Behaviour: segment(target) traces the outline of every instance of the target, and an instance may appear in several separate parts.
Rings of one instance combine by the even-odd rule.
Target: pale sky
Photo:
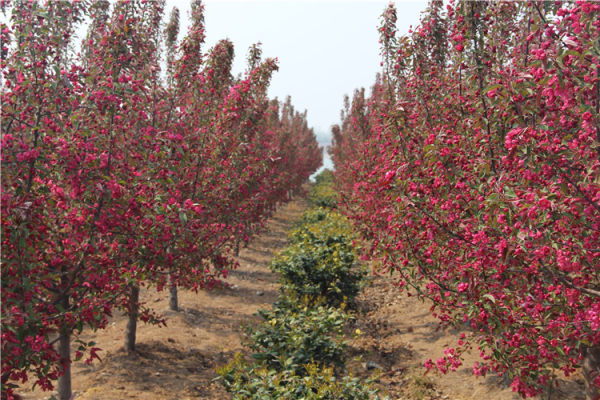
[[[369,89],[373,83],[376,73],[380,70],[379,37],[377,29],[380,23],[380,16],[389,2],[385,0],[344,1],[326,0],[281,0],[277,1],[233,0],[205,0],[206,43],[205,52],[220,39],[229,38],[235,45],[234,75],[245,69],[247,51],[250,45],[259,41],[263,44],[263,57],[278,57],[280,70],[275,73],[269,92],[270,96],[283,99],[289,94],[295,107],[299,111],[308,110],[308,122],[315,130],[321,143],[328,144],[330,137],[330,127],[339,122],[344,94],[352,94],[355,88],[364,87]],[[398,12],[398,33],[407,33],[410,27],[418,24],[420,13],[426,8],[427,2],[423,1],[395,1]],[[180,39],[187,30],[189,7],[189,0],[167,0],[166,17],[170,14],[172,7],[177,6],[180,10],[181,20]]]

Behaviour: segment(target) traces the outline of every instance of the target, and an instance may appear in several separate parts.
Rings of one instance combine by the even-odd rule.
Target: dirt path
[[[126,320],[123,316],[115,316],[107,329],[94,333],[85,334],[84,339],[93,340],[104,350],[99,354],[103,362],[94,362],[90,367],[79,361],[73,364],[73,390],[76,394],[75,399],[103,400],[134,399],[160,400],[165,399],[227,399],[231,397],[215,379],[215,368],[231,359],[232,355],[241,350],[241,324],[253,320],[253,314],[260,308],[269,307],[277,298],[277,277],[267,268],[275,252],[287,246],[287,232],[308,206],[302,198],[282,206],[268,223],[266,232],[259,235],[246,249],[242,249],[238,258],[241,267],[231,272],[227,280],[232,288],[198,292],[179,291],[180,312],[168,311],[168,292],[142,291],[142,300],[164,315],[168,325],[162,328],[143,324],[138,325],[137,350],[135,356],[128,356],[122,350]],[[26,399],[48,399],[51,393],[34,390],[20,393]]]

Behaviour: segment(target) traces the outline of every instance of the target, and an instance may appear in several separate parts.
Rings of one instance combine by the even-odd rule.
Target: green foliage
[[[364,382],[350,376],[346,376],[340,379],[335,376],[332,368],[321,366],[317,364],[307,364],[304,369],[305,373],[300,376],[292,370],[285,370],[279,371],[262,367],[256,368],[245,361],[238,353],[232,362],[217,370],[227,390],[233,393],[236,400],[248,399],[265,400],[277,399],[336,400],[340,399],[357,400],[380,399],[377,395],[377,389],[373,388],[370,381]]]
[[[297,228],[290,233],[290,240],[292,244],[297,243],[302,241],[301,234],[309,232],[319,240],[323,240],[330,236],[344,235],[351,241],[357,238],[346,217],[339,213],[330,209],[323,207],[318,207],[306,211],[300,218]]]
[[[334,172],[328,169],[323,169],[319,174],[315,176],[315,184],[318,185],[327,184],[332,186],[335,182],[335,177]]]
[[[299,297],[307,297],[312,300],[323,299],[328,306],[339,306],[343,304],[353,305],[356,296],[360,290],[365,271],[360,269],[356,264],[356,256],[353,242],[354,236],[345,218],[336,212],[321,208],[306,212],[301,219],[304,223],[290,234],[290,240],[292,245],[285,249],[271,264],[271,269],[281,274],[281,287],[284,292]]]
[[[274,304],[272,310],[259,310],[259,314],[265,322],[248,331],[250,342],[248,346],[255,353],[251,356],[269,369],[288,370],[300,375],[304,375],[304,365],[312,363],[337,367],[342,367],[344,363],[344,356],[345,344],[342,337],[342,330],[349,316],[339,309],[331,307],[304,305],[302,301],[288,298],[283,298],[278,302]]]
[[[339,195],[334,186],[334,175],[332,171],[325,169],[315,177],[315,183],[311,188],[308,197],[309,202],[316,207],[336,208],[339,201]]]
[[[318,176],[311,192],[312,202],[323,206],[307,212],[302,216],[297,226],[290,234],[290,245],[271,263],[271,269],[281,275],[282,291],[279,301],[269,310],[258,310],[263,322],[246,329],[248,339],[246,346],[253,352],[251,364],[238,354],[232,362],[217,370],[226,389],[234,394],[234,399],[368,399],[379,398],[369,382],[350,377],[338,378],[335,373],[344,370],[346,344],[343,339],[343,328],[351,316],[344,312],[347,304],[352,304],[360,289],[365,272],[356,266],[356,256],[353,242],[355,237],[345,217],[327,207],[333,207],[337,202],[337,195],[333,188],[333,174],[326,170]]]
[[[296,224],[297,228],[301,228],[305,225],[317,223],[326,220],[331,215],[329,209],[322,207],[316,207],[318,208],[313,208],[309,210],[302,214],[300,218]],[[291,240],[295,239],[294,238],[294,232],[298,229],[294,229],[289,235]]]
[[[354,261],[354,255],[343,242],[337,242],[333,238],[328,246],[310,245],[310,247],[304,247],[297,245],[287,249],[271,264],[271,268],[281,274],[282,280],[281,289],[285,292],[301,297],[308,297],[314,301],[323,298],[329,306],[338,306],[344,303],[353,304],[354,300],[360,289],[363,272],[353,270]]]

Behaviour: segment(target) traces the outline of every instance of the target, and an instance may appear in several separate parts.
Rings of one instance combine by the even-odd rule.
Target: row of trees
[[[444,325],[469,326],[472,332],[446,351],[446,356],[427,365],[445,371],[459,367],[461,353],[477,345],[483,360],[473,367],[477,376],[490,371],[511,376],[513,389],[526,397],[552,390],[557,372],[568,376],[581,366],[592,398],[597,398],[600,385],[600,33],[600,3],[582,0],[575,2],[456,1],[446,5],[440,1],[431,1],[417,28],[405,36],[396,35],[396,11],[392,5],[384,11],[380,28],[383,71],[367,98],[363,90],[356,91],[342,113],[342,124],[333,128],[334,142],[330,149],[342,195],[342,205],[371,245],[370,255],[408,291],[433,300],[433,311]]]
[[[174,9],[167,24],[163,24],[164,0],[80,1],[0,1],[4,11],[11,10],[10,25],[1,26],[2,78],[2,194],[2,398],[13,396],[16,385],[31,379],[44,389],[52,389],[52,380],[59,379],[59,398],[70,399],[70,363],[89,350],[89,360],[95,358],[97,349],[82,341],[75,355],[70,354],[71,336],[85,328],[100,329],[114,310],[123,310],[129,317],[124,347],[134,351],[136,321],[165,322],[138,302],[141,286],[170,287],[171,307],[177,309],[177,286],[196,289],[215,286],[233,264],[231,255],[253,235],[278,204],[307,179],[321,164],[321,153],[313,131],[307,127],[306,115],[295,111],[289,99],[283,103],[266,97],[270,79],[278,64],[272,59],[262,60],[259,45],[250,49],[247,69],[239,78],[232,77],[233,44],[225,39],[203,54],[204,28],[203,6],[199,0],[192,1],[191,25],[184,39],[178,43],[179,13]],[[88,32],[77,52],[75,32],[82,22],[88,23]]]

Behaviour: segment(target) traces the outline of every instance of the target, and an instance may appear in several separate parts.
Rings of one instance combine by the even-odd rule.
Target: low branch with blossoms
[[[334,142],[330,149],[345,211],[372,246],[368,255],[382,261],[382,272],[390,272],[405,290],[433,300],[432,311],[444,325],[468,326],[471,333],[439,360],[426,363],[445,372],[459,367],[461,353],[476,348],[483,358],[474,368],[474,374],[496,373],[510,376],[513,389],[525,397],[551,392],[558,374],[570,375],[580,367],[588,385],[588,397],[596,398],[600,384],[600,58],[600,3],[589,1],[563,2],[509,2],[431,1],[418,26],[406,36],[396,35],[396,10],[392,5],[384,12],[380,26],[383,70],[368,96],[360,89],[346,102],[341,125],[333,128]]]

